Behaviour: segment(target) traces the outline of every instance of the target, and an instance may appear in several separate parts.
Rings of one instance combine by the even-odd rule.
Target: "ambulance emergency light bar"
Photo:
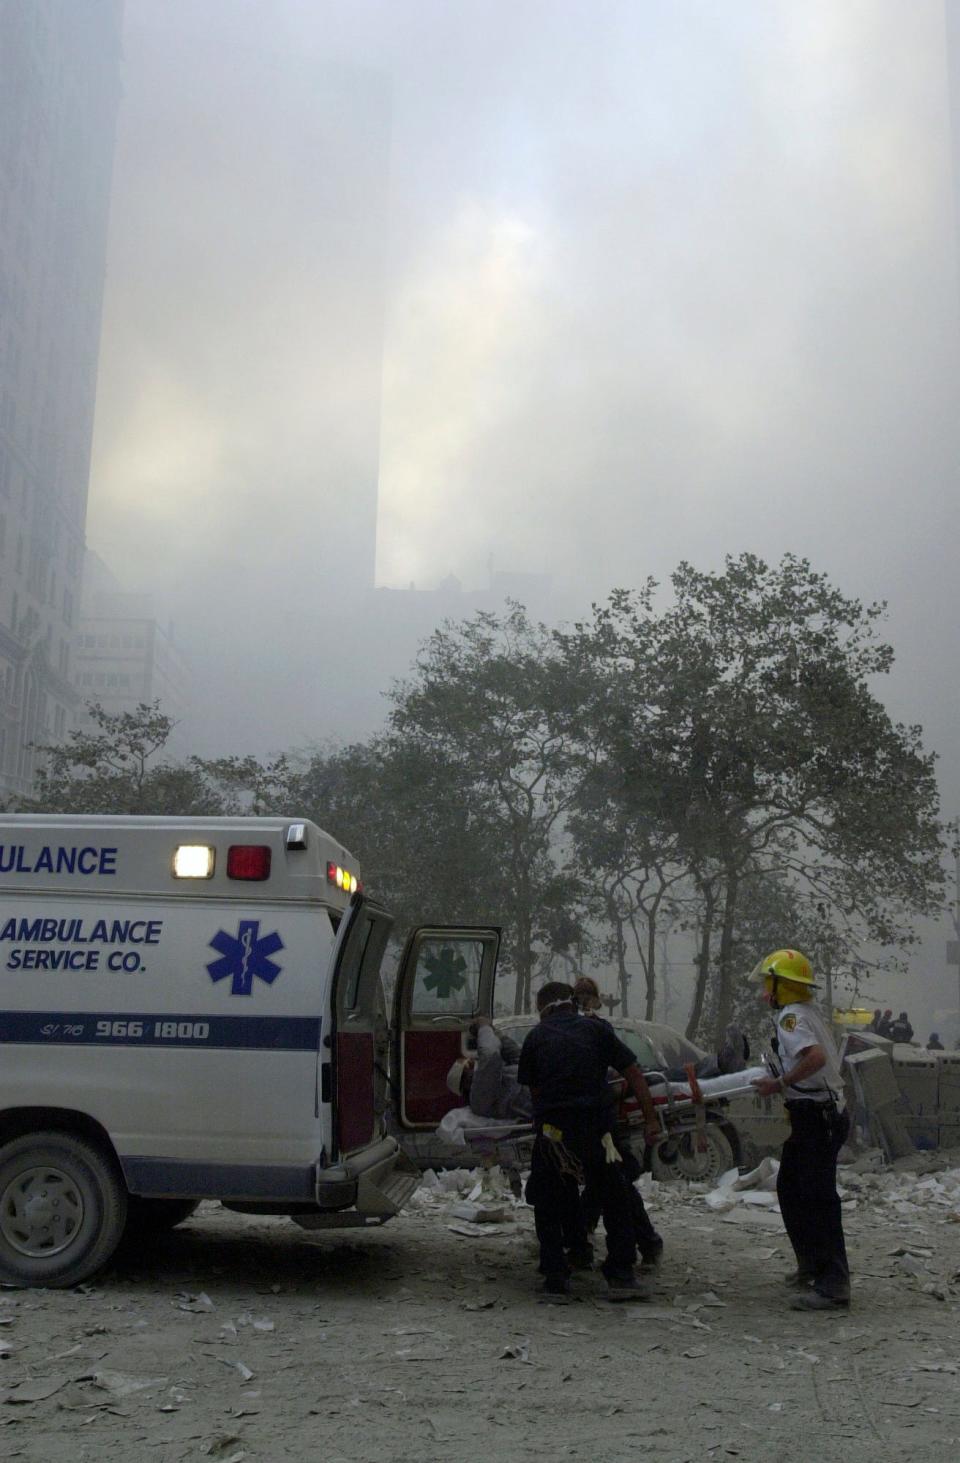
[[[227,851],[226,873],[229,880],[264,881],[269,877],[271,866],[271,848],[267,845],[231,845]],[[180,879],[208,879],[213,876],[216,862],[216,849],[211,845],[179,845],[175,850],[172,867],[174,877]]]
[[[361,887],[356,876],[333,862],[327,862],[327,880],[338,888],[349,894],[355,893]]]

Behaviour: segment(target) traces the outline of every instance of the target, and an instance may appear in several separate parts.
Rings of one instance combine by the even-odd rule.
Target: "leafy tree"
[[[577,790],[574,808],[566,824],[575,848],[575,862],[587,887],[594,889],[594,903],[612,931],[606,947],[615,959],[620,989],[620,1014],[629,1015],[631,974],[627,963],[631,939],[644,979],[644,1018],[650,1021],[654,1016],[656,1000],[657,939],[663,930],[673,925],[677,915],[676,895],[688,876],[685,866],[675,858],[676,851],[668,830],[645,810],[638,812],[635,792],[626,794],[618,778],[611,779],[609,765],[587,766]]]
[[[288,806],[291,790],[292,769],[288,756],[282,755],[265,764],[252,756],[232,756],[213,759],[189,758],[188,766],[202,776],[211,789],[212,795],[218,797],[225,812],[254,816],[275,815]]]
[[[287,805],[331,831],[358,858],[366,890],[388,907],[402,927],[424,922],[496,922],[499,876],[489,828],[477,815],[470,786],[460,786],[459,769],[415,741],[380,737],[338,749],[316,750],[290,772],[287,784]]]
[[[224,811],[223,800],[196,762],[178,765],[160,759],[175,722],[155,703],[141,703],[133,712],[111,713],[95,702],[87,707],[92,728],[71,730],[65,742],[38,748],[45,760],[36,777],[34,796],[21,802],[22,811],[54,813],[189,815],[219,814]]]
[[[508,954],[515,971],[514,1009],[529,1010],[536,948],[555,919],[577,899],[579,880],[561,871],[556,850],[574,788],[574,731],[555,639],[544,626],[531,623],[522,607],[513,603],[503,617],[483,612],[471,620],[438,629],[422,646],[410,679],[393,689],[388,736],[396,747],[417,748],[437,761],[448,780],[447,799],[459,803],[482,827],[499,876],[499,904],[508,924]]]
[[[920,728],[894,725],[871,686],[890,669],[893,650],[876,636],[883,607],[846,598],[804,560],[788,554],[775,568],[746,553],[727,560],[723,573],[702,573],[683,563],[672,577],[673,601],[658,612],[650,584],[635,595],[619,592],[567,641],[567,656],[581,680],[589,664],[595,684],[588,716],[593,756],[608,761],[641,814],[655,813],[660,838],[686,867],[703,896],[698,1000],[703,1001],[708,971],[715,973],[714,1014],[718,1029],[730,1020],[736,971],[738,923],[750,877],[766,868],[779,871],[805,900],[815,899],[839,914],[849,944],[868,939],[895,951],[913,941],[913,920],[941,908],[943,880],[934,757],[923,750]],[[714,933],[719,935],[715,963],[711,954]]]

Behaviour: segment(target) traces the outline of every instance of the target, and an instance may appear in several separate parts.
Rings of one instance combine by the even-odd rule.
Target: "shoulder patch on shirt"
[[[797,1022],[796,1014],[790,1013],[781,1018],[779,1025],[784,1031],[791,1032],[796,1028]]]

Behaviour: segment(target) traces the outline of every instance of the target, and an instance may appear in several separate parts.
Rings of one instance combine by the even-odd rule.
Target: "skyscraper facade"
[[[36,758],[31,744],[62,736],[77,698],[72,682],[72,641],[79,608],[115,128],[120,89],[122,0],[0,0],[0,796],[13,797],[30,789]]]

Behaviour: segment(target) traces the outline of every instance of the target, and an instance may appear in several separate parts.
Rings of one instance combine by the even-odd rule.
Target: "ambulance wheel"
[[[734,1167],[733,1149],[728,1139],[717,1124],[710,1123],[699,1136],[695,1130],[687,1130],[674,1137],[667,1137],[654,1148],[650,1158],[651,1175],[658,1181],[686,1180],[713,1183],[725,1172]],[[705,1147],[701,1148],[697,1137],[705,1141]]]
[[[0,1147],[0,1278],[10,1284],[35,1287],[67,1287],[85,1280],[108,1261],[120,1241],[126,1218],[127,1198],[121,1175],[113,1157],[87,1140],[64,1132],[50,1131],[21,1136]]]
[[[190,1217],[199,1206],[200,1200],[147,1197],[128,1195],[125,1235],[154,1234],[169,1231]]]

